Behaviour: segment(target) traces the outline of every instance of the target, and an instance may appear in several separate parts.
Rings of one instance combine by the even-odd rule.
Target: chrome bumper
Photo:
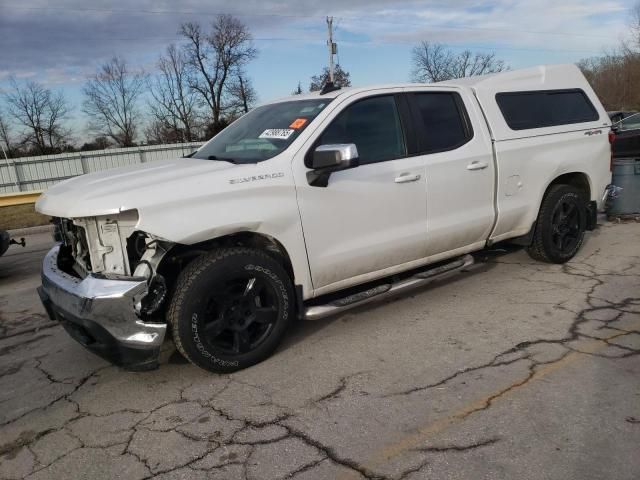
[[[57,265],[59,246],[54,246],[45,257],[42,270],[42,286],[38,291],[50,317],[60,321],[74,338],[91,350],[113,362],[125,366],[131,363],[137,363],[136,358],[144,358],[147,363],[151,358],[139,350],[151,350],[155,354],[163,343],[167,327],[164,323],[145,323],[136,315],[135,306],[147,293],[147,281],[134,279],[126,280],[108,279],[90,275],[83,279],[79,279],[60,270]],[[71,329],[79,335],[73,335]]]

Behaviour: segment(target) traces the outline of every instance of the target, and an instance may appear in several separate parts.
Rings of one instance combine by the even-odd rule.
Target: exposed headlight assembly
[[[132,274],[127,255],[127,239],[134,231],[138,221],[138,214],[136,210],[129,210],[118,214],[74,219],[74,224],[83,228],[86,233],[87,246],[91,262],[91,272],[96,273],[122,275],[130,276]]]

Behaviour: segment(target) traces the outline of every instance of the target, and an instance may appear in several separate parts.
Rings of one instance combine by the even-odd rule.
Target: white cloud
[[[618,43],[626,26],[624,12],[631,7],[631,0],[451,0],[447,1],[389,0],[245,0],[232,3],[220,0],[188,0],[178,3],[168,0],[143,0],[135,3],[125,0],[72,0],[60,5],[49,0],[24,0],[9,5],[2,2],[0,18],[0,37],[4,41],[0,53],[0,80],[7,72],[16,75],[37,70],[45,76],[49,70],[52,83],[61,83],[93,69],[98,62],[114,54],[124,54],[136,62],[149,61],[157,56],[168,43],[179,40],[177,29],[182,21],[208,22],[214,14],[226,12],[240,15],[258,39],[279,38],[296,38],[299,43],[317,43],[324,38],[323,16],[329,14],[338,18],[342,44],[369,42],[411,44],[423,40],[439,41],[456,46],[490,46],[507,49],[574,51],[577,57],[599,52]]]
[[[616,15],[627,11],[629,6],[616,1],[602,2],[591,0],[571,1],[560,3],[556,0],[520,1],[498,0],[494,2],[465,2],[472,4],[464,8],[436,7],[429,5],[411,12],[401,9],[386,12],[384,19],[376,20],[375,38],[383,42],[416,42],[420,40],[428,40],[461,45],[467,45],[479,42],[505,46],[561,50],[566,51],[598,52],[619,42],[621,33],[626,29],[624,15]],[[366,23],[347,20],[349,29],[361,33],[372,30]]]

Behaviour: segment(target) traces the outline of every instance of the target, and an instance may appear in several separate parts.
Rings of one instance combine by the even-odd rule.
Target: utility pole
[[[327,17],[326,21],[328,28],[328,41],[327,41],[329,56],[329,81],[332,85],[334,82],[334,68],[333,57],[337,51],[337,45],[333,41],[333,17]]]

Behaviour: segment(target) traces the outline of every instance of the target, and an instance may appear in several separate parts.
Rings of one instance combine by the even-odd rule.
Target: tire
[[[246,368],[262,361],[270,356],[278,346],[295,314],[295,300],[292,283],[284,269],[273,257],[257,249],[243,248],[223,248],[203,255],[189,264],[179,275],[168,311],[168,321],[172,328],[174,341],[177,349],[187,360],[197,366],[215,373],[227,373]]]
[[[532,244],[527,249],[528,254],[535,260],[551,263],[565,263],[575,256],[583,242],[587,224],[586,200],[582,191],[570,185],[553,185],[544,197],[535,226]]]

